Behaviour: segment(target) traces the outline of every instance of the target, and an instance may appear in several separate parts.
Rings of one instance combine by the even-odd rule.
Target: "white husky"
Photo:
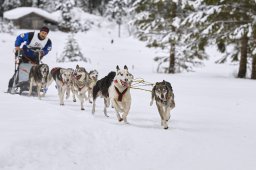
[[[109,97],[113,107],[115,108],[118,121],[120,121],[124,120],[125,123],[127,123],[127,116],[130,110],[131,105],[131,101],[130,86],[132,82],[133,78],[132,74],[129,73],[128,70],[127,66],[125,64],[124,69],[120,70],[119,66],[116,67],[116,75],[110,87],[109,88]],[[121,118],[120,113],[123,113]]]

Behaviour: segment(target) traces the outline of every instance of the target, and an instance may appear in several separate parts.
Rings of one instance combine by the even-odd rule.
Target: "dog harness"
[[[114,86],[116,91],[118,95],[118,101],[120,101],[121,102],[124,95],[128,89],[127,87],[122,93],[121,93],[116,86]]]
[[[120,101],[121,102],[124,95],[128,89],[127,87],[122,93],[121,93],[117,87],[115,86],[114,86],[116,91],[118,95],[118,101]],[[114,80],[114,83],[118,83],[118,81],[116,80]]]

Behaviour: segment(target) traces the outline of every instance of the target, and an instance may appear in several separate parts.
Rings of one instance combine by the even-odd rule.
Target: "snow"
[[[39,8],[33,7],[21,7],[17,8],[4,12],[3,17],[4,15],[4,18],[11,20],[15,20],[27,15],[31,13],[35,13],[41,16],[50,20],[52,20],[56,22],[57,22],[58,18],[55,17],[55,15],[52,15],[46,11],[43,10]]]
[[[88,169],[93,170],[152,170],[161,169],[184,170],[225,170],[229,169],[242,170],[254,170],[256,165],[255,161],[256,153],[256,136],[255,111],[256,81],[245,79],[233,78],[238,66],[228,65],[217,65],[213,63],[219,55],[214,48],[207,48],[208,52],[211,56],[211,60],[205,62],[205,67],[197,68],[194,72],[171,75],[155,73],[153,61],[156,51],[145,48],[145,44],[125,35],[118,39],[118,30],[114,27],[103,27],[84,33],[79,33],[75,36],[85,57],[91,59],[91,63],[55,63],[64,48],[64,43],[68,35],[60,32],[50,32],[49,37],[53,43],[53,50],[42,60],[52,68],[56,66],[73,67],[77,64],[84,66],[89,70],[98,69],[100,78],[105,76],[108,72],[115,70],[116,64],[122,67],[125,63],[133,75],[137,78],[141,77],[150,82],[166,80],[171,82],[175,93],[176,107],[171,113],[171,119],[168,130],[164,130],[160,125],[160,118],[155,105],[149,106],[151,94],[145,91],[131,89],[132,101],[131,111],[128,116],[129,124],[118,123],[113,108],[108,109],[109,119],[103,115],[103,99],[97,99],[95,116],[91,114],[92,105],[87,102],[85,106],[85,111],[81,111],[79,102],[73,103],[71,98],[65,101],[65,106],[60,106],[54,83],[50,87],[44,99],[40,100],[36,97],[28,97],[3,93],[7,88],[8,80],[12,76],[14,68],[13,46],[16,35],[27,30],[18,30],[15,36],[1,33],[0,46],[1,55],[0,68],[2,79],[0,83],[0,166],[0,170],[43,170],[47,169],[76,170]],[[114,44],[109,43],[113,38]]]

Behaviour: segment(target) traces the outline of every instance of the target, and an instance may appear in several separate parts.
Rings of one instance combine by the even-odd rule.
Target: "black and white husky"
[[[93,97],[93,104],[92,113],[94,114],[95,112],[96,98],[99,96],[104,98],[104,105],[105,103],[104,112],[105,116],[108,117],[106,107],[109,107],[110,103],[109,94],[109,88],[111,85],[115,76],[116,76],[116,72],[110,72],[109,74],[96,82],[95,86],[94,86],[92,91]]]
[[[48,77],[48,86],[53,82],[51,81],[55,80],[57,86],[58,94],[60,102],[60,105],[64,105],[64,96],[67,91],[70,87],[71,85],[72,77],[73,70],[72,69],[68,69],[57,67],[53,68],[52,68]]]
[[[119,66],[116,67],[116,72],[111,72],[105,77],[97,82],[93,89],[93,106],[92,113],[96,112],[95,111],[95,101],[97,96],[100,95],[104,97],[104,101],[105,105],[104,109],[104,113],[107,117],[107,109],[105,108],[109,107],[111,101],[113,107],[115,108],[118,121],[120,121],[124,120],[125,123],[127,123],[127,116],[130,110],[131,103],[130,86],[133,79],[133,75],[128,72],[128,67],[124,65],[124,69],[120,70]],[[121,118],[120,113],[123,113]]]
[[[163,129],[168,129],[168,122],[170,118],[171,115],[170,114],[171,110],[175,107],[174,95],[172,87],[170,83],[166,81],[163,80],[162,82],[156,82],[156,83],[152,90],[152,99],[150,103],[151,107],[155,99],[157,107],[161,118],[161,125],[165,128]]]
[[[43,90],[43,95],[40,94],[40,92],[42,88],[46,88],[47,84],[48,76],[49,72],[49,68],[47,64],[41,64],[39,65],[35,65],[31,67],[29,74],[29,80],[30,84],[29,91],[29,95],[33,94],[32,93],[33,86],[37,86],[37,94],[39,99],[41,99],[42,96],[45,96],[45,90]]]

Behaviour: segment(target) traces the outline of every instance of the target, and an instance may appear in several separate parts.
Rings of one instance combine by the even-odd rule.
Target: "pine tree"
[[[20,0],[21,4],[21,7],[31,7],[32,5],[32,0]]]
[[[1,32],[6,33],[13,34],[14,32],[15,27],[14,26],[12,22],[9,22],[4,20],[0,18],[0,34]]]
[[[32,0],[32,7],[38,7],[39,5],[39,1],[37,0]]]
[[[51,1],[47,0],[38,0],[38,7],[45,10],[49,12],[54,12],[56,7],[55,6],[57,2],[58,4],[58,0]]]
[[[225,62],[229,57],[234,61],[239,60],[239,69],[237,77],[242,78],[246,77],[247,65],[248,57],[252,57],[252,54],[247,52],[255,48],[256,44],[251,41],[255,41],[255,39],[251,38],[252,34],[252,30],[254,30],[256,9],[256,4],[255,0],[242,0],[244,1],[236,0],[197,0],[195,4],[197,4],[197,10],[193,13],[186,19],[184,23],[193,27],[197,27],[200,31],[198,34],[205,36],[209,39],[215,40],[211,42],[216,44],[221,52],[226,52],[226,47],[231,45],[235,46],[233,51],[227,53],[219,62]]]
[[[206,57],[204,50],[198,47],[199,41],[191,42],[189,37],[193,36],[193,32],[185,27],[181,27],[180,24],[184,18],[188,15],[186,11],[191,11],[190,6],[184,1],[178,1],[178,2],[170,0],[169,1],[161,0],[137,0],[134,4],[134,11],[138,14],[133,22],[137,29],[137,36],[142,40],[147,41],[149,47],[153,47],[161,49],[165,54],[162,56],[156,56],[155,61],[159,63],[157,71],[162,70],[167,73],[172,73],[179,72],[183,70],[192,70],[193,66],[201,63],[200,60]],[[169,66],[165,66],[167,62]]]
[[[74,15],[73,17],[71,10],[74,8],[75,4],[75,1],[73,0],[63,0],[65,1],[60,1],[57,6],[57,9],[61,10],[62,14],[62,20],[59,24],[59,28],[61,31],[68,32],[75,32],[79,31],[79,30],[81,26],[79,21],[73,19]]]
[[[102,16],[104,13],[106,9],[106,4],[107,4],[109,0],[79,0],[75,1],[77,2],[77,7],[81,8],[83,11],[88,12],[92,14],[98,14]]]
[[[21,4],[20,0],[5,0],[3,4],[2,5],[2,6],[4,10],[5,11],[13,9],[19,7]]]
[[[88,62],[88,61],[83,55],[75,38],[74,39],[74,34],[72,34],[68,36],[67,42],[65,48],[64,46],[64,51],[63,51],[61,56],[58,60],[57,58],[57,62],[74,62],[79,61]]]
[[[0,0],[0,18],[4,17],[3,16],[4,9],[3,9],[2,5],[4,2],[4,0]]]
[[[112,0],[108,2],[106,13],[105,15],[109,17],[114,20],[115,20],[115,21],[118,25],[118,37],[122,36],[121,35],[121,26],[123,23],[123,19],[127,14],[127,5],[126,1],[120,0]]]

